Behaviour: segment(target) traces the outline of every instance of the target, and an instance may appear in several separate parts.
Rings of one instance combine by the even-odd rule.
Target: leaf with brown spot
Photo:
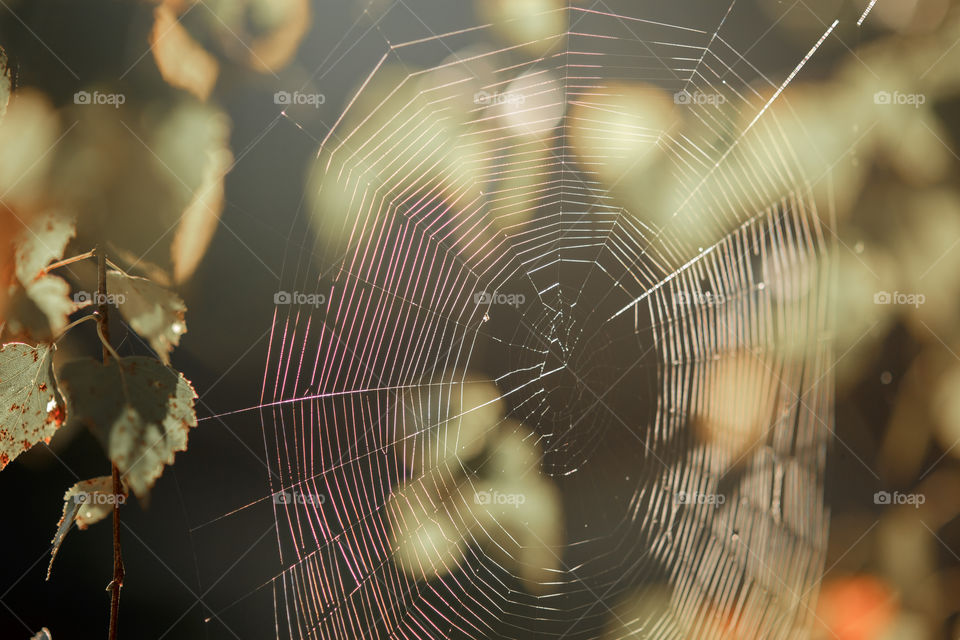
[[[126,494],[114,498],[112,476],[102,476],[77,482],[65,492],[62,516],[59,522],[57,531],[52,541],[52,549],[47,575],[48,581],[52,568],[53,562],[66,535],[74,523],[82,530],[112,514],[114,502],[118,500],[122,505],[125,500]]]
[[[175,452],[186,450],[189,429],[197,424],[194,405],[197,396],[189,381],[154,358],[135,356],[103,364],[91,359],[80,359],[63,365],[59,378],[67,403],[70,422],[86,425],[103,442],[111,459],[118,467],[123,483],[141,499],[145,499],[166,465],[173,464]]]
[[[133,330],[148,341],[150,345],[164,363],[169,363],[169,355],[173,348],[179,344],[180,338],[186,331],[185,315],[186,307],[182,299],[174,293],[147,279],[129,275],[118,271],[108,271],[107,276],[107,285],[110,292],[118,297],[118,307],[121,314]]]
[[[64,405],[58,394],[52,370],[52,348],[43,344],[34,347],[19,342],[0,346],[0,470],[19,455],[41,441],[48,442],[64,421]]]

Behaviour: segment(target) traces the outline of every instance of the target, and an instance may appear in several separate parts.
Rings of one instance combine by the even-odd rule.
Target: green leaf
[[[118,497],[113,496],[112,476],[101,476],[77,482],[65,492],[62,516],[58,524],[58,528],[52,541],[52,549],[47,575],[48,581],[52,568],[53,562],[66,535],[74,523],[82,530],[112,514],[114,503],[118,500],[122,505],[125,500],[125,494]]]
[[[147,279],[130,275],[117,271],[109,271],[107,275],[107,290],[116,297],[120,313],[133,330],[148,341],[151,347],[165,364],[169,364],[169,355],[173,348],[179,344],[180,338],[186,331],[185,315],[186,307],[182,299],[172,292]]]
[[[42,344],[35,347],[18,342],[0,346],[0,470],[21,453],[29,449],[40,441],[48,442],[64,421],[64,404],[58,395],[52,371],[52,348]]]
[[[173,464],[175,452],[186,450],[189,429],[197,424],[194,405],[197,396],[191,384],[181,375],[152,358],[137,356],[124,358],[104,365],[92,359],[82,359],[66,363],[60,370],[59,382],[67,401],[69,423],[86,425],[106,446],[109,456],[119,469],[123,483],[141,499],[145,499],[166,465]]]

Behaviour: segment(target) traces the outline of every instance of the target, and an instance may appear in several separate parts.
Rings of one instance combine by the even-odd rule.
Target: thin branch
[[[56,269],[84,260],[88,259],[96,255],[96,251],[95,249],[88,252],[52,263],[44,268],[41,273],[44,275]]]
[[[113,508],[113,578],[107,588],[111,593],[110,623],[108,640],[117,640],[118,628],[120,591],[125,575],[120,540],[120,518],[119,513],[120,501],[115,498]],[[109,333],[109,306],[107,301],[106,256],[99,246],[96,250],[98,262],[98,282],[97,331],[103,346],[102,357],[104,364],[112,357],[119,365],[119,356],[110,344]],[[113,492],[115,497],[121,495],[121,485],[119,471],[115,463],[111,462]]]

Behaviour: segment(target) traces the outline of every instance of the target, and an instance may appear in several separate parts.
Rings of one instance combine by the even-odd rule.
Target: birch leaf
[[[57,393],[52,371],[52,351],[50,346],[41,344],[36,347],[19,343],[13,343],[0,346],[0,470],[21,453],[29,449],[40,441],[48,442],[64,421],[64,406]]]
[[[59,276],[45,275],[35,280],[25,287],[15,286],[10,287],[7,317],[7,334],[21,340],[33,342],[48,342],[58,336],[67,326],[69,315],[77,309],[77,305],[70,297],[70,285]]]
[[[151,347],[165,364],[169,364],[169,355],[173,348],[178,345],[182,334],[186,332],[185,314],[186,307],[182,299],[172,292],[147,279],[128,275],[118,271],[110,271],[107,275],[107,290],[118,297],[118,310],[133,330],[148,341]]]
[[[101,476],[96,478],[80,481],[71,486],[65,493],[62,517],[58,523],[58,528],[52,542],[53,547],[47,574],[48,581],[52,568],[53,562],[65,537],[74,523],[82,530],[112,514],[114,503],[118,501],[123,505],[126,495],[120,495],[118,499],[114,497],[112,480],[112,476]]]
[[[15,240],[16,252],[16,276],[25,287],[32,283],[50,263],[63,257],[67,245],[76,232],[75,223],[70,217],[55,213],[48,213],[36,217],[22,229]]]
[[[11,285],[9,293],[10,304],[8,323],[9,334],[28,341],[48,341],[61,333],[68,323],[68,316],[76,310],[76,305],[70,297],[70,285],[60,277],[43,274],[43,269],[52,262],[62,258],[67,245],[76,233],[75,221],[69,216],[57,213],[47,213],[37,216],[19,230],[14,237],[15,257],[14,261],[17,284]]]
[[[66,397],[71,424],[78,423],[87,426],[105,444],[109,456],[119,469],[123,483],[141,499],[146,499],[152,487],[163,472],[165,466],[173,463],[175,452],[186,450],[189,429],[197,424],[194,405],[197,396],[191,384],[180,374],[166,367],[154,358],[134,356],[103,364],[91,359],[81,359],[64,364],[60,376],[60,384]]]

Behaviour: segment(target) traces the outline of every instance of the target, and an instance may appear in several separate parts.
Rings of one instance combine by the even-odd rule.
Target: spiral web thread
[[[526,638],[530,637],[795,638],[808,633],[823,563],[827,521],[823,500],[825,452],[832,428],[832,369],[827,302],[831,263],[809,181],[793,160],[788,132],[769,107],[794,74],[776,83],[764,77],[726,41],[725,31],[738,16],[733,7],[700,1],[690,11],[692,27],[575,5],[562,11],[567,25],[529,63],[474,44],[490,35],[486,25],[391,46],[321,145],[318,189],[349,214],[317,225],[349,250],[326,277],[317,279],[316,255],[304,256],[286,289],[324,294],[326,305],[278,307],[261,403],[273,495],[291,491],[326,496],[320,504],[274,502],[281,567],[272,583],[277,638]],[[503,562],[473,528],[465,528],[467,556],[446,574],[427,580],[408,574],[395,563],[389,495],[404,483],[436,483],[403,460],[410,455],[428,469],[458,434],[438,400],[438,388],[457,393],[471,372],[494,381],[514,418],[530,425],[543,452],[542,469],[562,491],[566,544],[554,549],[557,569],[533,592],[514,580],[517,562]],[[610,95],[619,81],[646,82],[670,92],[729,97],[723,106],[694,100],[678,106],[700,134],[633,127],[603,145],[602,157],[574,157],[570,132],[595,110],[601,139]],[[666,158],[668,215],[657,218],[623,208],[606,181],[591,169],[644,142]],[[764,407],[762,445],[744,452],[696,434],[696,415],[746,415],[754,407]],[[566,423],[558,419],[555,373],[546,361],[555,347],[586,408]],[[522,74],[524,98],[509,127],[484,97],[503,95]],[[517,307],[478,302],[477,292],[525,295]],[[677,504],[679,495],[724,495],[722,504]],[[463,520],[464,510],[430,501],[420,508]],[[412,422],[398,407],[411,396],[423,408]],[[471,483],[471,466],[463,460],[455,471]],[[769,144],[745,144],[751,135],[765,136]],[[602,502],[604,516],[589,517]],[[438,442],[417,437],[438,432]]]

